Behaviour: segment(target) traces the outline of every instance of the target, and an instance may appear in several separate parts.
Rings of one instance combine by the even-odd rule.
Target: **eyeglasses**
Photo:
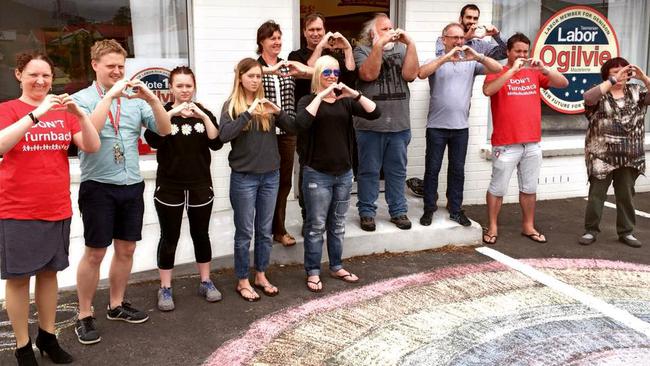
[[[464,36],[449,36],[445,35],[444,37],[449,38],[455,40],[460,40],[464,39]]]
[[[332,75],[335,77],[339,77],[340,75],[340,70],[338,69],[323,69],[321,73],[323,77],[328,77]]]

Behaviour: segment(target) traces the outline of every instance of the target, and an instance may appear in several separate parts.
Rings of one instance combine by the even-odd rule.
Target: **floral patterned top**
[[[157,149],[157,160],[158,164],[157,177],[157,185],[172,186],[181,189],[203,188],[213,186],[210,172],[211,154],[210,150],[218,150],[224,145],[218,137],[212,140],[208,138],[204,123],[200,118],[185,118],[181,116],[172,116],[171,121],[171,134],[161,137],[149,130],[145,131],[145,138],[150,146]],[[207,114],[218,129],[216,119],[210,111],[197,103],[199,107]],[[167,111],[172,110],[172,102],[165,105]]]
[[[644,120],[646,114],[648,101],[647,95],[648,91],[645,86],[630,83],[625,86],[623,98],[617,101],[610,92],[602,96],[596,105],[585,105],[585,114],[589,122],[585,142],[585,154],[588,176],[603,179],[614,170],[623,167],[631,167],[637,169],[640,174],[644,174],[646,165],[645,161],[644,142],[645,129]]]

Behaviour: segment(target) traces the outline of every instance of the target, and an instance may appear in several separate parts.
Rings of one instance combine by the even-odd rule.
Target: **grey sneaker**
[[[175,309],[175,305],[173,299],[172,288],[162,287],[158,291],[158,299],[157,306],[160,311],[171,311]]]
[[[588,245],[593,244],[596,240],[596,236],[593,234],[588,232],[581,236],[578,241],[580,245]]]
[[[631,247],[638,248],[642,246],[642,243],[636,238],[631,234],[630,234],[623,236],[619,237],[619,241]]]
[[[216,302],[222,300],[222,295],[214,285],[212,281],[208,280],[209,281],[201,281],[198,291],[199,295],[203,297],[209,302]]]

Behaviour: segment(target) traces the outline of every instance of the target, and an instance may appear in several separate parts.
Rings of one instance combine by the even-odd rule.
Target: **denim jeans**
[[[395,217],[406,214],[408,209],[405,193],[405,188],[407,157],[407,147],[411,138],[411,129],[398,132],[379,132],[360,130],[356,131],[359,159],[358,174],[357,178],[358,184],[358,201],[357,205],[360,217],[375,217],[377,208],[376,203],[379,193],[380,172],[383,167],[385,183],[385,196],[389,209],[390,216]]]
[[[342,268],[342,247],[345,231],[345,219],[349,204],[353,177],[352,170],[337,176],[319,172],[305,165],[303,169],[303,189],[306,214],[306,221],[304,231],[304,265],[308,276],[320,275],[320,264],[322,256],[323,234],[327,230],[327,245],[329,260],[329,267],[331,271],[336,272]]]
[[[255,237],[254,248],[254,267],[257,272],[265,272],[268,266],[272,244],[272,222],[279,183],[279,171],[276,170],[262,174],[231,172],[230,181],[230,199],[233,210],[235,228],[234,245],[235,273],[239,279],[249,278],[249,253],[250,243],[254,233]]]
[[[464,186],[464,172],[468,143],[468,129],[450,129],[426,128],[426,146],[425,163],[424,186],[424,210],[437,210],[438,186],[439,174],[441,167],[445,150],[448,146],[447,190],[446,193],[450,214],[458,213],[462,206]]]

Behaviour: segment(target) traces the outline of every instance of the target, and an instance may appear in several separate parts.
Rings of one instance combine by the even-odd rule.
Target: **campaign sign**
[[[170,70],[160,67],[153,67],[144,69],[137,72],[132,76],[131,80],[140,79],[149,89],[153,91],[164,105],[168,102],[173,101],[173,96],[169,89],[169,80]]]
[[[564,75],[569,81],[569,87],[561,89],[554,88],[542,89],[542,98],[547,105],[560,112],[568,114],[576,114],[584,112],[583,93],[595,85],[601,83],[600,68],[606,61],[619,55],[619,46],[615,31],[605,16],[590,7],[580,6],[564,8],[549,18],[540,30],[535,40],[532,52],[532,57],[540,60],[546,67],[556,70]]]

